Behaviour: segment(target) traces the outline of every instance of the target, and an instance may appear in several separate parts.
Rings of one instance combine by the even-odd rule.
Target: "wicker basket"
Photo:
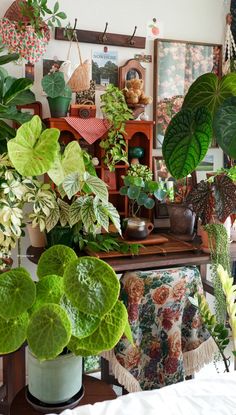
[[[90,87],[90,65],[88,61],[89,60],[87,60],[83,62],[82,59],[79,43],[76,35],[73,36],[76,41],[77,48],[79,57],[79,64],[73,72],[68,82],[68,87],[69,85],[72,90],[72,92],[81,92],[89,89]],[[67,58],[67,60],[69,60],[72,46],[72,40],[71,40]]]

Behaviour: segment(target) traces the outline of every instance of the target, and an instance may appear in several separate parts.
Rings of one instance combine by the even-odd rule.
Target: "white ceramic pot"
[[[71,353],[58,356],[55,360],[40,361],[32,355],[29,349],[28,354],[28,383],[29,393],[42,402],[50,404],[59,404],[67,401],[79,392],[82,386],[82,358]]]

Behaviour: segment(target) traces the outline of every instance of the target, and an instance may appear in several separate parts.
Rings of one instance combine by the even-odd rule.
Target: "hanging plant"
[[[46,47],[50,39],[50,31],[49,27],[53,27],[54,24],[61,25],[60,19],[65,19],[67,14],[59,11],[59,2],[55,3],[53,10],[50,10],[47,5],[47,0],[16,0],[8,10],[5,15],[4,18],[0,19],[0,34],[3,43],[11,52],[15,52],[17,53],[28,62],[33,64],[40,60],[41,56],[46,52]]]

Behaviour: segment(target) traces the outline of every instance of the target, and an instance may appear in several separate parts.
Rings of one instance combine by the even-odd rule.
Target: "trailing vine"
[[[223,323],[225,319],[226,313],[226,303],[224,293],[222,289],[222,285],[218,274],[217,273],[217,269],[218,265],[222,265],[222,266],[230,275],[230,258],[228,244],[228,237],[227,232],[223,224],[211,223],[213,224],[207,224],[204,228],[208,234],[209,244],[211,259],[211,274],[214,290],[215,301],[214,302],[216,317],[218,322]]]

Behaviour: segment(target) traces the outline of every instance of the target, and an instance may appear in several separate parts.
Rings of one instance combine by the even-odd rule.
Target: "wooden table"
[[[79,403],[78,406],[89,404],[93,404],[97,402],[101,402],[105,400],[110,400],[116,398],[116,394],[113,390],[110,385],[102,381],[87,375],[83,375],[83,385],[85,389],[85,392],[83,397]],[[18,392],[13,401],[10,410],[10,415],[38,415],[43,413],[39,412],[32,408],[32,406],[27,402],[25,397],[26,387],[24,387]],[[48,411],[44,412],[48,414]]]

